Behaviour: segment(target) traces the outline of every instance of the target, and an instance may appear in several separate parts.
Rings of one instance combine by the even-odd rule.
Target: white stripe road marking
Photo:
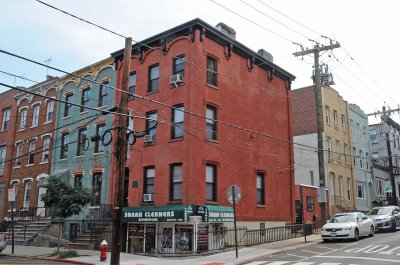
[[[275,261],[273,262],[267,264],[269,265],[283,265],[289,263],[289,261]]]
[[[316,263],[314,262],[298,262],[296,263],[291,264],[293,265],[311,265]]]
[[[335,248],[320,246],[316,245],[318,246],[315,246],[313,247],[326,249],[332,250],[336,249]]]
[[[298,255],[291,254],[287,254],[288,256],[292,256],[300,258],[306,259],[309,257],[306,257]]]
[[[349,259],[356,259],[371,260],[380,261],[396,263],[400,264],[400,260],[382,259],[377,258],[359,257],[355,257],[337,256],[328,256],[322,255],[320,256],[315,256],[312,258],[332,258]]]
[[[268,264],[268,262],[264,261],[253,261],[250,263],[248,264],[255,265],[259,265]]]
[[[330,263],[324,262],[326,263],[321,263],[318,265],[339,265],[342,263]]]

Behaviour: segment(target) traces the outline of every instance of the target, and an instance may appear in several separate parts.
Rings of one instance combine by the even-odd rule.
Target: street
[[[362,265],[389,264],[400,264],[400,249],[399,242],[400,230],[396,233],[384,232],[376,233],[374,238],[366,237],[357,242],[349,241],[337,241],[325,243],[321,242],[317,244],[296,249],[269,256],[262,257],[255,261],[245,264],[258,265],[308,265]]]
[[[43,259],[35,259],[27,257],[28,258],[22,257],[10,256],[3,254],[0,253],[0,265],[17,264],[40,264],[45,265],[50,264],[65,265],[69,265],[72,263],[57,262],[53,262],[49,260]]]

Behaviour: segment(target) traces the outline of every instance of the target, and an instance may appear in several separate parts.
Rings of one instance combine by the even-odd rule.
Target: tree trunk
[[[60,245],[62,231],[63,227],[62,223],[62,219],[60,217],[59,220],[59,230],[58,239],[57,250],[56,255],[58,256],[60,251],[60,247],[61,243]]]

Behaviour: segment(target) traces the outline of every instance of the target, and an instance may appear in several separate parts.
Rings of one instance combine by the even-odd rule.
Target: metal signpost
[[[14,212],[15,196],[15,192],[14,188],[9,188],[8,191],[8,201],[11,202],[11,227],[12,245],[12,254],[14,254]]]
[[[236,258],[238,258],[238,247],[237,236],[236,217],[236,203],[240,201],[241,196],[241,192],[240,188],[236,185],[230,185],[226,191],[228,200],[233,204],[234,222],[234,230],[235,242]]]

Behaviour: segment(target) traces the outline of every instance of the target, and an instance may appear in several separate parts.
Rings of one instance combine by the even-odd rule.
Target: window
[[[31,139],[29,142],[28,159],[28,165],[30,165],[34,164],[34,160],[35,150],[36,141],[35,139]]]
[[[77,152],[77,156],[83,156],[85,154],[85,150],[87,146],[87,140],[86,138],[87,128],[80,128],[78,131],[78,139]]]
[[[310,170],[310,184],[311,186],[315,186],[314,174],[313,170]]]
[[[43,139],[42,151],[42,155],[41,162],[43,163],[47,163],[48,161],[49,156],[50,142],[50,136],[44,136]]]
[[[353,149],[353,163],[355,167],[356,165],[357,161],[356,158],[356,154],[357,156],[356,152],[356,148],[354,146]]]
[[[212,164],[206,164],[206,201],[216,201],[216,176],[217,172],[216,169],[216,165]]]
[[[307,196],[307,210],[309,211],[313,211],[314,209],[314,198],[311,196]]]
[[[148,93],[158,91],[159,85],[159,66],[158,64],[149,67],[149,72],[148,89]]]
[[[342,200],[344,198],[343,189],[343,177],[341,176],[339,176],[339,196]]]
[[[89,104],[90,91],[90,87],[86,87],[88,88],[82,89],[81,96],[81,101],[80,112],[82,112],[86,111],[86,108]]]
[[[15,163],[15,167],[19,167],[21,165],[22,155],[23,142],[22,141],[17,143],[16,144],[16,150]]]
[[[207,57],[207,84],[211,85],[216,86],[218,85],[217,80],[217,61],[215,58],[208,56]]]
[[[171,138],[174,139],[183,138],[184,124],[184,106],[182,105],[176,105],[178,106],[174,106],[172,110],[172,119],[171,134]]]
[[[265,173],[263,172],[257,172],[256,179],[256,188],[257,204],[261,205],[265,205]]]
[[[25,129],[27,117],[27,109],[22,109],[20,113],[20,130]]]
[[[6,157],[6,147],[7,149],[6,145],[2,145],[4,146],[0,146],[0,175],[3,175],[4,174],[4,170]]]
[[[369,155],[370,154],[366,153],[366,168],[367,170],[371,169],[369,168],[369,164],[370,160]],[[397,158],[396,156],[396,160],[397,162]],[[397,164],[396,165],[397,167]]]
[[[31,189],[32,181],[30,180],[26,181],[25,182],[24,199],[23,204],[23,208],[27,209],[27,207],[28,209],[30,205]]]
[[[329,106],[325,106],[325,118],[326,124],[330,124],[330,113]]]
[[[336,110],[333,111],[333,115],[334,125],[336,129],[338,126],[338,114]]]
[[[108,91],[107,85],[109,84],[109,81],[105,81],[101,83],[99,87],[99,95],[98,106],[101,107],[107,105],[107,101]]]
[[[175,164],[170,166],[171,189],[171,193],[170,196],[171,200],[176,201],[181,201],[182,199],[182,183],[183,179],[182,174],[182,165],[180,164]]]
[[[2,127],[2,131],[6,131],[9,129],[10,123],[9,125],[10,121],[10,112],[11,112],[10,108],[8,108],[3,110],[3,118]]]
[[[73,94],[69,94],[65,96],[65,100],[66,102],[64,104],[64,117],[67,117],[71,116],[72,104],[71,105],[72,99]]]
[[[341,118],[342,130],[345,134],[346,132],[346,120],[345,115],[341,115]]]
[[[74,187],[82,187],[83,182],[83,178],[82,174],[76,174],[78,175],[74,175]]]
[[[341,141],[336,140],[336,157],[339,162],[341,158],[341,157],[340,142]]]
[[[68,158],[68,150],[69,138],[69,134],[68,132],[64,132],[63,134],[62,132],[61,142],[61,146],[60,159],[64,159]]]
[[[134,97],[133,93],[134,95],[136,92],[136,73],[134,72],[130,74],[129,81],[129,91],[130,95],[128,97],[129,99],[133,99]]]
[[[352,199],[352,193],[351,195],[352,191],[351,193],[352,189],[352,185],[351,180],[350,178],[347,178],[347,190],[348,200],[351,201]]]
[[[102,181],[102,174],[101,172],[97,172],[93,174],[92,183],[92,187],[94,195],[94,200],[93,204],[96,205],[100,205],[101,201],[101,197]]]
[[[146,126],[147,134],[152,136],[152,142],[155,142],[156,138],[156,127],[155,127],[157,120],[157,112],[155,111],[153,111],[146,114],[147,119],[146,122]]]
[[[155,168],[154,166],[144,167],[144,180],[143,193],[146,194],[154,194],[155,175]]]
[[[51,122],[52,120],[54,109],[54,102],[53,100],[49,100],[47,103],[46,116],[46,122]]]
[[[206,113],[206,139],[213,140],[217,140],[217,110],[215,107],[208,105],[207,104]]]
[[[36,127],[37,126],[39,122],[40,106],[41,105],[35,105],[33,108],[33,114],[32,123],[32,127]]]
[[[105,131],[106,126],[104,125],[106,124],[97,124],[96,127],[96,134],[99,138],[96,140],[95,145],[95,151],[93,152],[97,153],[104,152],[104,146],[101,139],[102,136]]]
[[[173,58],[173,73],[171,74],[179,74],[183,76],[184,76],[185,57],[184,55],[183,55]]]
[[[332,142],[331,137],[328,136],[327,139],[328,156],[328,159],[331,159],[332,157]]]
[[[365,187],[362,185],[358,184],[357,187],[357,198],[361,199],[365,199]]]
[[[348,146],[345,142],[344,144],[344,159],[345,163],[348,163]]]
[[[363,168],[363,161],[362,163],[363,157],[363,151],[361,150],[359,150],[359,156],[360,168]]]
[[[376,192],[378,196],[384,196],[383,180],[378,178],[376,180]]]
[[[16,200],[17,200],[18,190],[18,186],[19,182],[17,181],[13,181],[11,185],[14,190]],[[15,208],[15,203],[14,205],[14,210]]]

